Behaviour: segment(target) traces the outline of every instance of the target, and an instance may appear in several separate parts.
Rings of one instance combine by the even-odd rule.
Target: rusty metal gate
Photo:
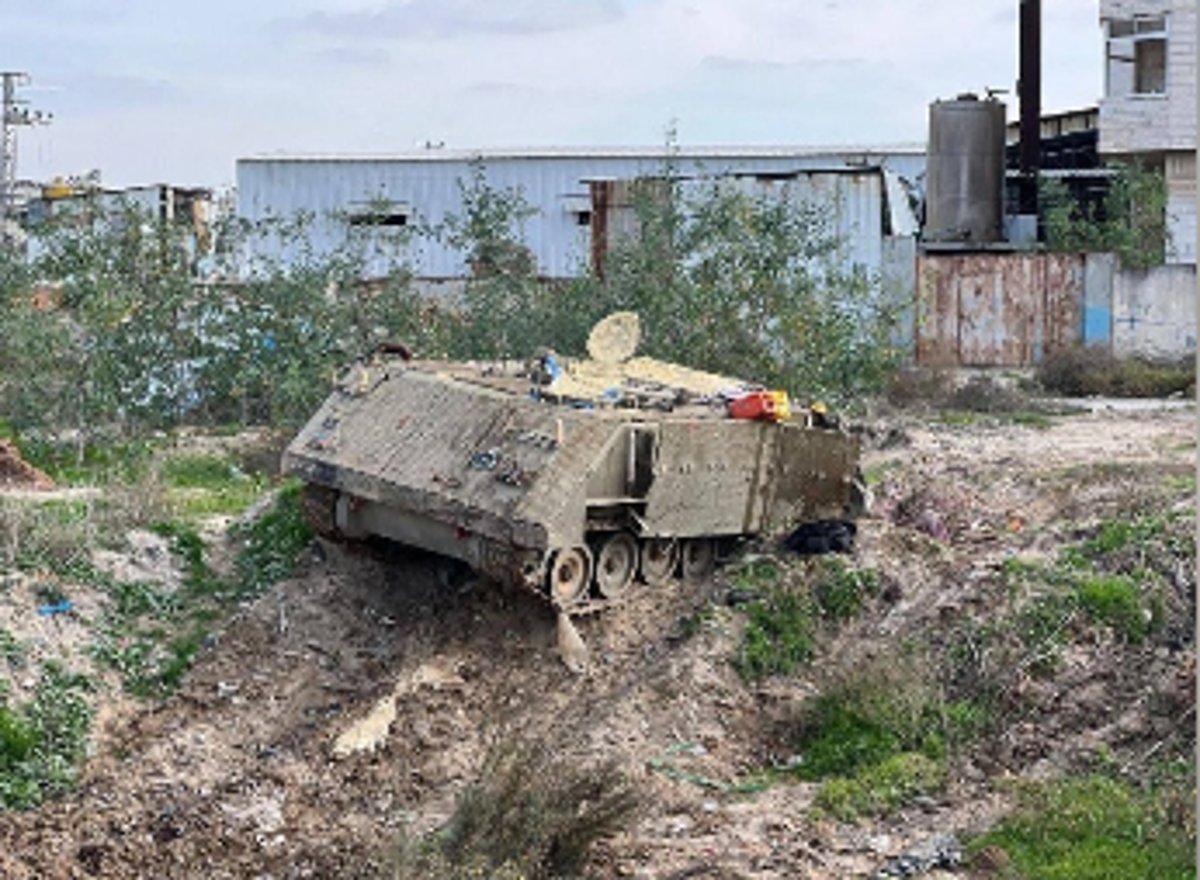
[[[1039,363],[1048,351],[1082,341],[1082,306],[1084,295],[1084,261],[1081,254],[975,253],[923,253],[917,260],[916,362],[926,366],[1029,366]]]

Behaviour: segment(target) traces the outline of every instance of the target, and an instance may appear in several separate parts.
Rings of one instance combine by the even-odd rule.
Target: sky
[[[52,124],[20,130],[18,176],[37,181],[99,169],[105,184],[120,186],[156,182],[217,187],[233,185],[237,158],[274,153],[390,153],[438,142],[450,147],[663,145],[672,129],[678,145],[860,145],[922,142],[930,101],[988,88],[1016,90],[1017,0],[375,0],[4,0],[0,7],[0,69],[28,72],[33,82],[20,92],[30,106],[53,114]],[[1095,105],[1102,87],[1102,53],[1097,0],[1050,0],[1043,4],[1043,109],[1048,112]],[[1015,118],[1016,102],[1009,94],[1009,119]]]

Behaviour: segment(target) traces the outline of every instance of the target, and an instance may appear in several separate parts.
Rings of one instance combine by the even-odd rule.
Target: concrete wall
[[[1167,191],[1166,213],[1169,238],[1167,249],[1167,262],[1196,264],[1197,252],[1196,156],[1194,152],[1169,153],[1165,158],[1164,173]]]
[[[1114,274],[1118,271],[1117,257],[1111,253],[1088,253],[1084,259],[1084,299],[1082,311],[1082,341],[1087,346],[1097,345],[1110,348],[1112,344],[1113,329],[1112,310],[1112,294]]]
[[[1150,357],[1176,358],[1195,353],[1197,320],[1197,275],[1195,266],[1167,265],[1145,270],[1119,268],[1112,276],[1112,351],[1119,356],[1140,355]]]

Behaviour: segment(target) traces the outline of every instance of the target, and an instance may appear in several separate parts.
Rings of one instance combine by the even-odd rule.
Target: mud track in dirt
[[[354,877],[405,829],[421,833],[449,817],[457,791],[475,778],[490,747],[502,741],[537,739],[582,762],[616,758],[636,780],[648,807],[634,826],[596,849],[593,867],[597,876],[838,878],[869,875],[891,855],[938,831],[984,826],[1004,805],[990,783],[1001,774],[1043,773],[1068,764],[1079,750],[1114,743],[1137,750],[1161,739],[1163,719],[1149,715],[1147,695],[1174,676],[1193,648],[1186,632],[1177,648],[1149,647],[1133,662],[1107,645],[1084,646],[1034,701],[1028,726],[1013,731],[1006,747],[960,767],[943,798],[857,828],[806,819],[815,786],[782,783],[756,795],[735,795],[720,788],[789,754],[775,724],[818,688],[822,669],[755,687],[744,685],[728,662],[738,645],[740,617],[722,609],[694,635],[683,622],[721,592],[720,580],[700,588],[642,589],[620,608],[580,624],[593,656],[589,673],[575,677],[553,656],[554,618],[532,598],[480,585],[462,592],[443,587],[435,561],[417,554],[329,547],[305,558],[297,575],[236,615],[211,639],[175,697],[125,718],[92,759],[77,793],[33,812],[0,815],[0,876],[10,878],[99,877]],[[885,469],[874,516],[862,522],[858,559],[900,586],[898,600],[874,609],[821,649],[822,664],[853,663],[964,616],[986,616],[997,564],[1007,553],[1050,554],[1086,520],[1118,512],[1150,481],[1190,473],[1196,452],[1193,413],[1103,414],[1062,419],[1049,428],[944,429],[910,426],[910,446],[870,454],[867,464]],[[331,750],[337,736],[386,698],[395,699],[396,719],[377,750],[335,760]],[[943,541],[896,519],[896,505],[910,497],[926,498],[947,532]]]

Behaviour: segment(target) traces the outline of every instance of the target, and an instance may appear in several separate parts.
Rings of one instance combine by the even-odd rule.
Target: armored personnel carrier
[[[796,523],[843,519],[855,513],[858,442],[809,410],[791,415],[784,396],[744,382],[634,355],[641,334],[636,314],[618,313],[597,324],[588,341],[589,359],[566,360],[546,351],[526,362],[412,361],[403,346],[392,346],[355,365],[287,448],[282,468],[306,482],[305,507],[313,526],[323,535],[353,539],[379,536],[452,557],[497,580],[524,585],[571,615],[604,605],[639,581],[656,585],[672,578],[699,579],[709,575],[725,542]]]

